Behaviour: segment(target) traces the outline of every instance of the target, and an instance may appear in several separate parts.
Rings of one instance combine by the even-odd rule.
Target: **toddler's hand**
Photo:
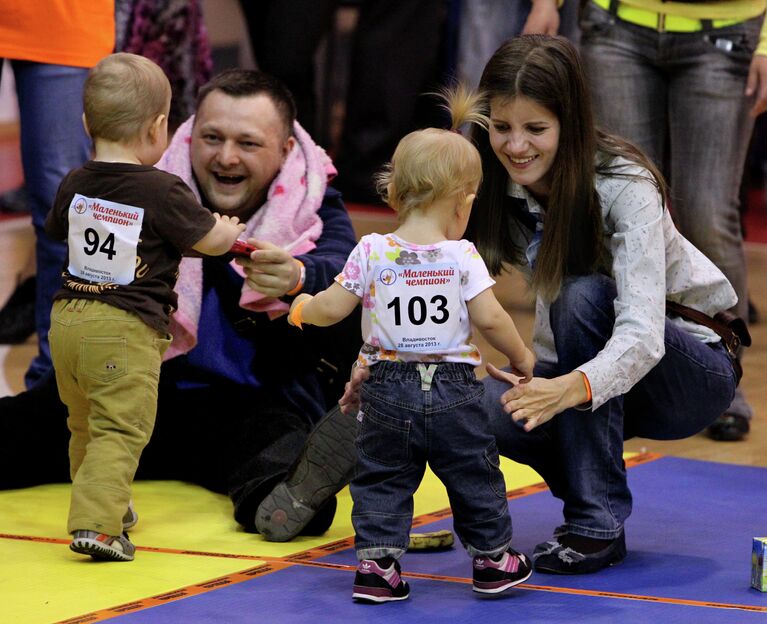
[[[231,224],[231,225],[235,226],[240,233],[244,231],[246,227],[244,223],[240,223],[239,218],[236,216],[222,215],[214,211],[213,215],[216,220],[219,221]]]
[[[533,371],[535,363],[535,356],[529,348],[526,348],[524,356],[521,361],[515,365],[511,363],[512,370],[522,378],[520,383],[525,383],[531,380],[533,376]]]

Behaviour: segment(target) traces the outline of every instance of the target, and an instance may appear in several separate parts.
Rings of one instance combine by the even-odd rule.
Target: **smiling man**
[[[238,96],[219,89],[214,82],[202,88],[200,95],[200,103],[192,134],[191,159],[195,177],[202,193],[221,213],[232,214],[247,219],[264,203],[269,186],[297,141],[292,134],[292,114],[286,101],[274,100],[264,92],[253,95]]]
[[[296,122],[292,96],[282,83],[257,71],[231,70],[217,76],[199,91],[197,116],[182,124],[158,166],[183,178],[209,210],[238,217],[246,224],[245,237],[258,249],[235,265],[215,258],[184,258],[176,284],[180,305],[173,317],[171,357],[161,368],[156,429],[139,465],[138,477],[189,481],[231,496],[235,518],[247,531],[261,531],[267,539],[285,541],[300,533],[319,534],[328,529],[336,509],[333,493],[349,480],[348,469],[353,464],[355,421],[335,408],[323,419],[328,406],[340,397],[341,386],[361,343],[358,319],[353,319],[336,334],[299,332],[287,325],[285,313],[295,294],[320,292],[331,284],[357,241],[339,193],[327,185],[335,170],[328,156]],[[33,391],[0,400],[0,488],[21,487],[68,478],[66,412],[56,397],[53,378]],[[46,457],[34,453],[26,441],[33,439]],[[308,464],[322,464],[323,470],[307,470]]]

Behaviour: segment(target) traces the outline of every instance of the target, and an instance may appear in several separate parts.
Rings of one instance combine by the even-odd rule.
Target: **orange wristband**
[[[592,399],[592,392],[591,388],[590,383],[586,374],[581,371],[578,371],[581,373],[584,384],[587,394],[587,398],[584,404],[591,403]]]
[[[302,309],[309,299],[306,299],[299,302],[291,311],[289,315],[289,319],[292,324],[300,329],[304,329],[302,327],[303,318],[302,320]]]
[[[298,294],[301,290],[304,284],[306,272],[305,265],[298,259],[294,258],[294,261],[299,264],[300,272],[298,281],[294,288],[287,292],[286,291],[286,295],[291,296]]]

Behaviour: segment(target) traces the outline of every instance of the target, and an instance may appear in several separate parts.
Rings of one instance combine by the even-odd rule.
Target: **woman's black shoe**
[[[603,549],[591,554],[582,554],[560,543],[560,537],[556,537],[550,541],[537,545],[533,553],[534,568],[536,572],[556,574],[583,574],[596,572],[606,567],[621,563],[626,556],[625,534],[621,533],[619,537],[606,542],[607,545]]]

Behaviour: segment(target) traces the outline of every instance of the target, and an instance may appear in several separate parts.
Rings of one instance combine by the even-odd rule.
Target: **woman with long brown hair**
[[[693,435],[714,421],[731,402],[738,380],[732,350],[737,346],[728,328],[711,318],[734,305],[736,294],[722,273],[678,233],[664,204],[665,184],[659,172],[643,154],[627,142],[599,131],[593,124],[590,99],[578,53],[566,39],[533,35],[516,38],[501,46],[487,64],[480,83],[490,119],[490,129],[474,128],[473,136],[483,160],[483,182],[467,233],[495,275],[511,264],[527,274],[536,296],[535,350],[537,358],[534,378],[526,384],[490,365],[485,395],[501,454],[534,467],[564,504],[564,522],[549,541],[537,545],[534,556],[537,571],[568,574],[592,572],[621,561],[626,555],[624,524],[632,509],[622,454],[624,437],[676,439]]]

